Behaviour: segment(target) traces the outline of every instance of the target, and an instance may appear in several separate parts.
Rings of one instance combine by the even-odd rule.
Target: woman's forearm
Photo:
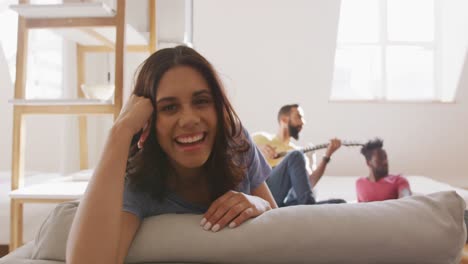
[[[114,126],[111,131],[108,138],[99,162],[96,168],[93,176],[81,201],[74,219],[68,239],[67,246],[67,263],[116,263],[121,224],[121,218],[123,194],[125,172],[130,142],[133,135],[123,127]]]

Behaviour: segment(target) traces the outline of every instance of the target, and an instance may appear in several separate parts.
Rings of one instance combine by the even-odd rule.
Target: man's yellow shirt
[[[296,145],[291,142],[288,143],[290,144],[285,144],[279,140],[279,139],[276,135],[272,135],[265,132],[258,132],[254,134],[253,133],[252,137],[255,144],[259,146],[262,145],[267,145],[267,144],[275,148],[275,151],[279,153],[280,152],[285,152],[299,148]],[[265,157],[267,161],[271,167],[274,167],[281,162],[282,158],[274,159],[269,159]]]

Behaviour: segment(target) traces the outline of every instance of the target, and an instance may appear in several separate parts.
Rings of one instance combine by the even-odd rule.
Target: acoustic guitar
[[[269,163],[271,167],[274,167],[278,165],[289,152],[297,150],[298,151],[302,151],[300,152],[305,153],[321,149],[327,149],[330,143],[325,143],[323,144],[322,144],[311,146],[290,150],[288,151],[278,152],[276,157],[272,159],[267,158],[267,162]],[[342,141],[340,145],[348,147],[358,146],[362,146],[365,144],[364,143],[356,141]]]

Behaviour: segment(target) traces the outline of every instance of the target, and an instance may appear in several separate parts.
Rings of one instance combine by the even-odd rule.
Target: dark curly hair
[[[220,80],[212,65],[201,55],[193,49],[185,46],[178,46],[174,48],[162,49],[154,53],[140,65],[133,93],[139,96],[150,98],[155,109],[151,119],[150,133],[141,150],[137,146],[137,142],[140,136],[141,132],[133,137],[126,172],[130,187],[138,191],[150,193],[154,198],[163,199],[167,192],[167,179],[174,171],[169,164],[167,155],[162,149],[158,141],[155,127],[156,121],[156,97],[160,80],[165,73],[172,68],[179,66],[189,66],[201,74],[208,84],[213,96],[217,118],[217,128],[215,140],[210,156],[203,166],[207,174],[211,199],[214,200],[226,192],[235,188],[245,177],[245,166],[243,166],[242,154],[248,151],[250,147],[240,121],[226,96]]]
[[[369,141],[365,144],[363,146],[361,149],[361,152],[365,157],[367,161],[371,160],[372,156],[374,150],[383,148],[383,140],[379,138],[375,138],[375,139]]]

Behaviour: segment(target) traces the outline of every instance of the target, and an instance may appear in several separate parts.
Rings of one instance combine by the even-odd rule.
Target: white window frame
[[[28,47],[28,64],[26,65],[27,75],[26,81],[27,79],[25,94],[26,98],[43,98],[40,95],[47,94],[48,87],[41,86],[39,91],[32,91],[31,84],[35,82],[39,81],[39,79],[34,79],[30,73],[35,70],[29,62],[40,60],[39,55],[41,49],[39,49],[40,43],[35,42],[30,39]],[[56,89],[56,94],[53,96],[43,97],[47,99],[54,99],[63,97],[64,91],[63,78],[64,64],[64,46],[63,39],[59,38],[61,50],[60,49],[61,61],[60,74],[62,79],[60,84],[52,87]],[[14,36],[12,36],[14,42],[16,43],[14,57],[13,56],[6,58],[7,60],[12,81],[15,82],[16,72],[16,58],[17,54],[16,50],[17,44],[16,42],[17,38],[17,28]],[[18,23],[18,19],[16,15],[16,18],[12,19],[11,23],[17,25]],[[29,39],[33,33],[30,29],[29,34]],[[12,12],[10,9],[8,12]],[[2,14],[0,12],[0,17]]]
[[[337,49],[349,47],[359,47],[370,46],[378,48],[380,50],[381,60],[381,83],[380,87],[376,87],[374,91],[374,99],[369,99],[351,98],[351,96],[347,98],[333,98],[333,85],[331,88],[329,100],[333,102],[391,102],[411,102],[419,103],[432,102],[436,103],[443,102],[441,98],[442,96],[440,75],[441,71],[441,53],[440,49],[441,37],[441,23],[440,4],[439,0],[426,0],[429,1],[433,1],[434,9],[434,32],[433,41],[428,42],[416,41],[392,41],[388,39],[387,24],[387,17],[388,11],[387,4],[389,0],[378,0],[380,22],[379,20],[379,38],[377,43],[339,41],[337,37],[336,51]],[[389,99],[387,96],[388,85],[387,76],[387,56],[386,52],[387,48],[394,46],[421,47],[433,50],[433,91],[434,97],[431,99]],[[332,83],[334,80],[334,75],[333,77]]]
[[[52,61],[43,58],[40,54],[44,51],[51,52],[55,52],[56,50],[45,45],[48,41],[38,37],[42,32],[38,32],[30,31],[29,34],[28,61],[29,67],[27,67],[28,74],[26,80],[26,97],[29,99],[34,99],[38,98],[45,99],[53,99],[62,98],[64,94],[63,75],[64,77],[64,54],[63,52],[64,48],[63,39],[58,36],[54,36],[57,43],[53,42],[59,47],[60,51],[56,53],[60,56],[59,60],[60,65],[56,66],[52,65],[48,67],[48,71],[52,72],[53,76],[47,76],[44,80],[42,75],[37,78],[33,78],[33,71],[37,70],[41,67],[47,67],[46,63],[50,63]],[[56,78],[60,78],[60,82],[56,84],[52,84],[55,83],[46,80],[53,77]],[[32,85],[36,82],[41,83],[34,92]],[[37,68],[33,67],[35,62],[43,62],[37,65]],[[32,39],[33,33],[38,39]]]

